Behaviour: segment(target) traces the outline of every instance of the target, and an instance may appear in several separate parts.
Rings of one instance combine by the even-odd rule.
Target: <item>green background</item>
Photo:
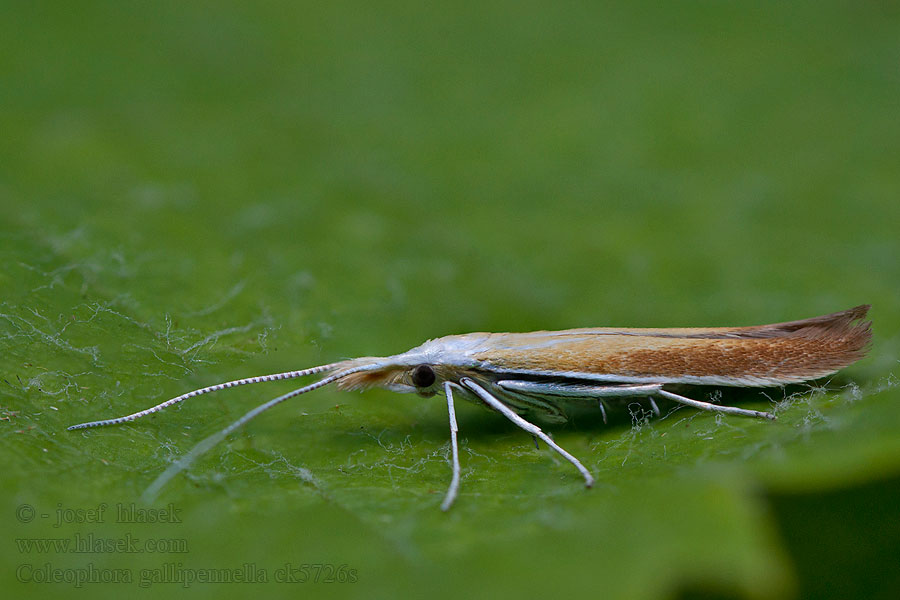
[[[894,2],[816,2],[739,3],[559,2],[350,3],[131,2],[5,3],[0,26],[0,524],[0,586],[17,597],[57,594],[96,598],[172,593],[180,583],[138,586],[141,569],[240,569],[246,564],[268,573],[269,584],[192,584],[195,596],[318,594],[381,597],[428,590],[431,597],[578,595],[598,598],[896,596],[900,550],[900,293],[900,12]],[[280,406],[233,435],[165,488],[154,506],[174,506],[181,523],[116,523],[114,505],[135,503],[152,479],[197,442],[291,385],[263,384],[199,398],[129,426],[67,433],[66,425],[125,414],[217,381],[314,365],[352,356],[392,354],[449,333],[598,326],[698,326],[757,324],[812,316],[871,302],[874,338],[869,357],[816,388],[722,393],[721,401],[779,413],[775,424],[663,406],[665,419],[650,419],[647,405],[618,406],[608,427],[590,410],[547,430],[594,473],[599,483],[587,492],[577,472],[498,415],[464,403],[459,409],[463,474],[461,496],[449,515],[438,508],[450,476],[445,408],[441,398],[321,390]],[[76,536],[184,540],[186,553],[67,552],[23,547],[27,540]],[[38,569],[128,569],[132,584],[22,583],[22,564]],[[331,564],[352,582],[275,583],[275,572],[285,565]],[[95,522],[56,524],[56,510],[94,509],[102,502],[112,507]]]

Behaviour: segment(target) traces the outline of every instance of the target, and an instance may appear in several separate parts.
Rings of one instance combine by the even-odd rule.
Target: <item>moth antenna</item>
[[[249,384],[290,379],[314,374],[333,369],[343,363],[332,363],[301,370],[251,377],[217,384],[188,392],[152,407],[123,417],[87,422],[67,427],[67,430],[74,430],[113,425],[129,422],[159,411],[189,398],[233,387]]]
[[[161,489],[175,476],[190,466],[194,461],[216,445],[232,432],[267,410],[286,400],[314,390],[334,382],[344,377],[355,373],[380,368],[379,364],[369,364],[347,369],[325,377],[320,380],[282,395],[254,408],[220,431],[206,438],[197,444],[187,453],[173,463],[155,479],[142,494],[142,499],[148,503],[152,502]],[[335,365],[328,365],[314,368],[323,370]]]

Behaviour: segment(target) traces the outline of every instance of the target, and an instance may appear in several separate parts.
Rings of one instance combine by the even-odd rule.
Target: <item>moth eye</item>
[[[424,365],[419,365],[414,368],[411,374],[411,378],[414,385],[418,388],[427,388],[434,384],[436,377],[435,373],[431,366],[422,364]]]

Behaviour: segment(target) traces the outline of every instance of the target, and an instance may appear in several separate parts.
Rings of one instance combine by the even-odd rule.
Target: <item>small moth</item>
[[[237,428],[281,402],[332,383],[342,390],[363,390],[376,387],[428,397],[443,392],[449,413],[452,478],[441,508],[447,511],[457,497],[460,479],[454,394],[493,409],[561,455],[581,473],[588,488],[595,480],[580,461],[554,442],[541,428],[521,416],[534,412],[553,422],[566,420],[562,407],[567,402],[596,401],[606,421],[605,399],[639,396],[649,397],[655,413],[660,414],[653,397],[663,398],[701,410],[775,420],[774,414],[695,400],[670,391],[671,385],[767,387],[798,383],[830,375],[863,357],[871,336],[870,321],[863,321],[870,307],[865,304],[845,311],[802,320],[750,327],[683,328],[590,328],[524,333],[472,333],[432,339],[404,353],[386,357],[362,357],[300,370],[235,380],[195,390],[128,416],[73,425],[70,430],[118,424],[133,421],[195,396],[247,384],[322,375],[321,379],[261,404],[219,432],[202,441],[162,473],[144,494],[151,498],[169,480]]]

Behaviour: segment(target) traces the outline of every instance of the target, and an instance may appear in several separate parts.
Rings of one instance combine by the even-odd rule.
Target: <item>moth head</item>
[[[414,392],[423,397],[430,397],[435,395],[439,390],[442,381],[435,366],[425,363],[408,365],[386,362],[380,367],[373,365],[374,368],[350,374],[338,380],[337,384],[340,389],[349,390],[364,390],[377,387],[400,393],[410,393]],[[360,361],[360,358],[352,362]]]

